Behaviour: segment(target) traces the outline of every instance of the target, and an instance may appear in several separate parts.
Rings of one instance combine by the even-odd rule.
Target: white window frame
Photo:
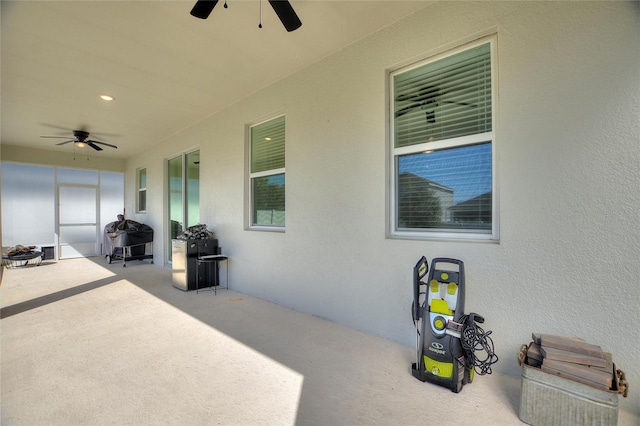
[[[253,181],[257,178],[272,176],[283,174],[286,182],[286,177],[285,168],[279,168],[255,172],[251,172],[252,154],[252,147],[251,140],[253,128],[268,122],[285,116],[284,112],[280,112],[269,117],[253,123],[246,126],[246,164],[245,168],[247,172],[246,186],[245,190],[246,198],[246,205],[245,209],[246,225],[245,229],[259,231],[285,232],[286,222],[286,206],[285,209],[285,226],[275,225],[256,224],[257,220],[254,216],[254,206]],[[286,163],[286,135],[285,137],[285,165]],[[285,119],[285,135],[286,133],[286,117]],[[285,195],[286,193],[286,183],[285,184]]]
[[[146,207],[147,201],[147,187],[140,187],[140,177],[143,170],[145,171],[145,176],[147,176],[147,167],[141,167],[136,170],[136,213],[146,213],[147,211]],[[145,208],[143,209],[140,208],[140,196],[143,191],[145,194]]]
[[[496,137],[497,121],[497,99],[498,95],[497,82],[497,38],[495,34],[465,44],[458,47],[424,59],[418,62],[389,71],[388,76],[388,91],[390,95],[388,99],[388,165],[389,185],[387,189],[388,195],[388,204],[387,238],[393,238],[431,240],[499,242],[499,211]],[[491,66],[491,91],[492,124],[490,132],[481,133],[396,148],[394,137],[394,76],[473,48],[488,43],[490,44]],[[468,229],[458,230],[436,229],[406,230],[397,228],[397,195],[398,161],[400,156],[438,150],[474,145],[485,142],[491,142],[492,180],[492,221],[491,232],[487,231]]]

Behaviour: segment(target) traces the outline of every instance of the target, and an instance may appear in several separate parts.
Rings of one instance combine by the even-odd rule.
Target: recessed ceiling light
[[[114,99],[115,98],[109,95],[103,94],[104,95],[100,95],[100,98],[105,101],[113,101]]]

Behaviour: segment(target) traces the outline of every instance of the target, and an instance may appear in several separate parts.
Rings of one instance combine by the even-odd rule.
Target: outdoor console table
[[[219,255],[207,255],[199,256],[196,261],[197,265],[196,270],[196,294],[199,290],[200,279],[199,274],[201,264],[209,265],[213,265],[215,269],[214,272],[214,280],[213,284],[210,283],[209,268],[207,268],[207,280],[209,284],[208,289],[214,291],[214,295],[218,294],[217,293],[217,287],[220,285],[219,280],[218,270],[218,266],[220,262],[225,262],[226,276],[226,289],[228,290],[229,279],[229,275],[228,256],[217,254]]]

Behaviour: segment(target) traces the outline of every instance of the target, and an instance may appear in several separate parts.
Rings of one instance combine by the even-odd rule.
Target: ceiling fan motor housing
[[[77,140],[81,142],[83,142],[89,137],[89,133],[85,131],[79,130],[74,130],[73,133]]]

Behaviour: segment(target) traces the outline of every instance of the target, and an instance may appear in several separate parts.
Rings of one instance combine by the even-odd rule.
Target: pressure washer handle
[[[422,256],[421,258],[414,267],[413,272],[413,289],[414,293],[413,310],[413,315],[414,321],[420,320],[421,313],[419,297],[420,299],[420,286],[426,284],[420,281],[428,272],[428,263],[426,257]]]
[[[458,267],[459,280],[458,284],[464,283],[464,275],[465,277],[464,268],[464,263],[462,260],[450,258],[433,258],[432,261],[432,269],[436,269],[437,263],[447,263],[459,266]]]
[[[436,258],[432,259],[432,266],[436,263],[447,263],[459,265],[464,265],[464,262],[458,259],[448,258]]]

